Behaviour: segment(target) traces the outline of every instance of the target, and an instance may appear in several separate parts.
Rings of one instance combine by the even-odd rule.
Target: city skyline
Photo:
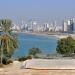
[[[62,1],[58,0],[10,0],[12,1],[8,0],[4,1],[6,0],[0,0],[0,18],[9,18],[15,21],[16,22],[22,23],[21,22],[22,20],[26,21],[33,18],[36,18],[42,22],[46,22],[57,21],[58,23],[67,18],[71,18],[75,17],[75,12],[74,7],[75,9],[75,3],[74,5],[75,1],[75,0],[60,0]]]

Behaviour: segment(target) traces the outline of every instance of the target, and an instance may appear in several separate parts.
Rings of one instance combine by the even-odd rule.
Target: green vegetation
[[[38,48],[32,48],[30,49],[29,50],[29,55],[30,55],[34,57],[36,57],[36,54],[40,54],[41,52],[42,51]]]
[[[8,59],[6,63],[7,64],[13,63],[13,60],[12,59]]]
[[[1,31],[2,31],[0,35],[0,61],[2,65],[3,63],[3,59],[8,60],[10,57],[11,59],[12,54],[13,54],[15,49],[18,47],[18,43],[16,37],[14,37],[14,34],[13,36],[11,28],[12,26],[12,21],[8,19],[2,19],[1,21],[0,19],[0,23]]]
[[[32,58],[31,56],[23,56],[19,58],[18,57],[18,61],[24,61],[29,59],[33,59]]]
[[[40,54],[41,52],[42,51],[38,48],[32,48],[28,50],[30,51],[29,52],[27,56],[23,56],[18,58],[18,61],[24,61],[30,59],[32,59],[32,57],[36,58],[36,54]]]
[[[75,40],[71,37],[69,35],[69,37],[58,40],[58,44],[56,49],[57,53],[59,53],[63,55],[64,56],[73,56],[71,55],[75,54]]]

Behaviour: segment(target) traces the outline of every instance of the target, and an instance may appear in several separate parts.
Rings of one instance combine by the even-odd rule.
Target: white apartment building
[[[66,32],[68,31],[68,26],[69,22],[65,21],[64,20],[63,27],[63,31]]]

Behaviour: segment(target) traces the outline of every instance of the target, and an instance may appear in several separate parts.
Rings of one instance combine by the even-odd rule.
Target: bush
[[[31,56],[25,56],[27,57],[24,56],[19,58],[18,57],[18,61],[24,61],[29,59],[33,59],[32,58]]]
[[[73,56],[71,55],[75,54],[75,40],[71,37],[69,35],[69,37],[58,40],[57,47],[56,49],[57,53],[62,54],[62,55],[67,57],[68,56]]]
[[[9,59],[8,61],[7,59],[7,64],[13,63],[13,60]]]
[[[27,60],[26,57],[21,57],[17,59],[19,60],[17,61],[23,61]]]
[[[29,50],[29,55],[32,55],[34,57],[37,55],[35,54],[39,54],[43,52],[38,48],[32,48],[30,49]]]
[[[13,61],[12,59],[3,58],[2,63],[4,65],[6,65],[14,62]],[[0,58],[0,62],[1,64],[1,60]]]
[[[32,59],[32,56],[27,56],[26,59]]]
[[[6,65],[7,63],[7,59],[5,58],[3,58],[2,63]]]
[[[6,65],[7,61],[7,59],[5,58],[2,59],[2,64]],[[0,64],[1,62],[1,57],[0,59]]]

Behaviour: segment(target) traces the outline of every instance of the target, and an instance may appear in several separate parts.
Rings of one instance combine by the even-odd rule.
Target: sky
[[[43,22],[48,22],[55,21],[55,20],[59,22],[67,18],[71,18],[75,17],[75,0],[0,0],[0,18],[9,18],[16,22],[19,22],[23,20],[25,21],[30,19],[34,19],[32,18],[39,20]]]

